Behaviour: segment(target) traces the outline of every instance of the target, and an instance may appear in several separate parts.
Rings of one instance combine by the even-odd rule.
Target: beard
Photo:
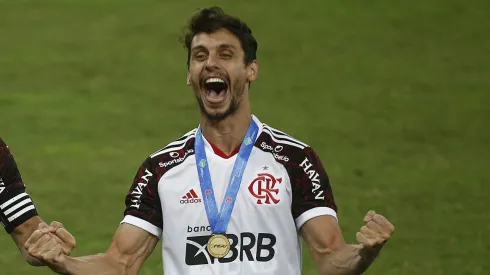
[[[192,81],[192,86],[195,92],[195,96],[201,112],[203,114],[211,121],[220,121],[234,114],[238,109],[242,100],[245,89],[245,81],[241,81],[236,79],[229,88],[230,95],[231,99],[227,108],[223,111],[209,111],[205,106],[203,98],[201,94],[201,87],[198,82]]]

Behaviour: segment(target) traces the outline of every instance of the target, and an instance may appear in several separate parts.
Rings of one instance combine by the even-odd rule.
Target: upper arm
[[[12,154],[9,148],[0,137],[0,222],[4,227],[7,232],[13,236],[15,240],[30,233],[36,229],[41,219],[37,215],[37,211],[33,202],[29,195],[26,191],[26,187],[23,181],[19,170]]]
[[[151,158],[147,158],[139,168],[125,199],[125,203],[126,207],[124,213],[125,216],[115,234],[111,245],[107,251],[106,254],[130,271],[129,274],[136,274],[146,259],[152,252],[157,244],[163,228],[161,206],[158,191],[158,183],[157,172],[155,169]]]
[[[137,274],[144,262],[150,255],[158,242],[158,238],[152,234],[138,227],[128,224],[123,223],[118,228],[114,236],[111,245],[105,253],[120,265],[125,267],[129,274]]]
[[[287,169],[290,177],[292,188],[292,214],[297,226],[298,230],[309,220],[316,217],[325,215],[337,217],[337,207],[335,203],[332,188],[330,184],[329,178],[324,168],[320,159],[314,150],[310,147],[306,147],[295,154],[294,159],[289,165]]]
[[[328,175],[317,153],[310,147],[306,147],[295,157],[297,166],[289,168],[293,194],[292,198],[292,213],[298,229],[311,250],[313,257],[317,263],[326,255],[345,244],[337,219],[337,208],[334,198],[333,192]]]
[[[163,221],[161,205],[158,189],[158,183],[159,179],[158,174],[158,167],[155,168],[151,158],[147,158],[140,167],[137,172],[125,200],[126,207],[124,213],[125,216],[122,222],[123,223],[131,224],[145,230],[158,237],[160,236],[163,228]]]

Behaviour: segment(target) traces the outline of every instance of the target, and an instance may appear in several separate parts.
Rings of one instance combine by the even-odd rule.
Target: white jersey
[[[194,146],[196,128],[148,157],[138,171],[133,184],[126,198],[126,207],[125,216],[122,222],[137,226],[162,239],[164,273],[174,275],[236,275],[240,274],[297,275],[301,274],[302,248],[299,229],[309,219],[322,215],[331,215],[336,217],[336,208],[328,177],[319,158],[311,147],[285,134],[262,123],[254,115],[253,118],[259,126],[259,133],[247,164],[226,233],[231,243],[231,251],[223,258],[213,258],[206,250],[207,241],[212,233],[204,206],[196,165]],[[204,139],[206,153],[218,209],[220,208],[237,155],[226,156],[217,148]]]

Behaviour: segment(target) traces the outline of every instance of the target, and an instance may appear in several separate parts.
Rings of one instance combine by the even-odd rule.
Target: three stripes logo
[[[180,201],[181,204],[198,203],[202,202],[201,201],[197,194],[194,190],[195,189],[191,189],[186,195],[184,195]]]
[[[7,219],[8,223],[12,223],[18,218],[30,211],[35,210],[35,207],[31,199],[28,194],[24,192],[15,196],[7,201],[0,205],[0,215]]]

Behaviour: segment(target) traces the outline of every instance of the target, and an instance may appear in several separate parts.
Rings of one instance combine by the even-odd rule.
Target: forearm
[[[45,223],[39,216],[35,216],[28,220],[18,227],[10,234],[12,239],[13,239],[23,256],[26,261],[33,266],[44,266],[45,264],[37,259],[29,255],[29,254],[24,247],[25,243],[34,230],[38,227],[40,223]]]
[[[137,274],[137,271],[135,272],[128,268],[125,264],[120,262],[116,259],[105,253],[95,255],[80,257],[64,257],[62,267],[58,273],[60,274],[73,275],[91,274],[104,275],[128,275]]]
[[[320,266],[320,275],[357,275],[361,274],[367,270],[367,269],[375,259],[377,257],[379,250],[373,251],[361,250],[359,245],[346,245],[341,248],[331,253],[325,257]]]

